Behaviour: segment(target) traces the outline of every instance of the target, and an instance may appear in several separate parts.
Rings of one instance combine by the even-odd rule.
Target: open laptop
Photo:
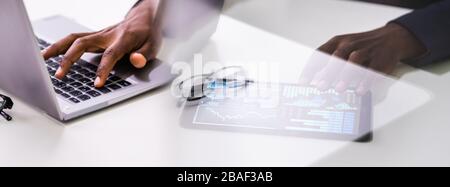
[[[58,67],[61,56],[45,61],[41,55],[41,50],[49,46],[53,42],[65,35],[77,32],[84,32],[89,30],[63,17],[54,17],[39,21],[32,26],[29,20],[24,4],[22,0],[1,0],[0,5],[0,40],[0,88],[34,107],[42,110],[47,114],[61,121],[67,121],[106,107],[153,89],[160,87],[172,81],[174,77],[168,64],[156,61],[152,62],[142,70],[135,69],[126,62],[121,63],[110,76],[106,86],[97,90],[93,85],[95,74],[99,60],[98,55],[85,55],[72,69],[65,80],[58,80],[53,75]]]

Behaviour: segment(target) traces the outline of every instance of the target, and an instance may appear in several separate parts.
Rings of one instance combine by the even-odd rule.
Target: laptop
[[[26,103],[40,110],[59,121],[65,122],[101,109],[170,83],[175,77],[171,72],[170,64],[156,60],[149,63],[147,67],[138,70],[132,67],[129,62],[121,62],[110,75],[105,87],[98,89],[93,86],[97,65],[100,60],[99,55],[87,54],[74,65],[67,77],[60,81],[53,76],[63,56],[60,56],[44,61],[40,51],[47,47],[60,38],[71,33],[84,32],[90,32],[86,28],[66,18],[58,16],[38,21],[32,25],[28,17],[24,4],[22,0],[1,0],[0,5],[0,24],[2,28],[0,32],[0,88]]]

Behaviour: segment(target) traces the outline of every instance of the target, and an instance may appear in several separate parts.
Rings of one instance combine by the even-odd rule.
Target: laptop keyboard
[[[50,75],[53,86],[56,93],[57,94],[68,101],[76,104],[87,101],[100,96],[111,93],[126,87],[132,86],[133,84],[117,76],[110,74],[104,88],[95,88],[94,83],[96,76],[97,66],[87,62],[83,60],[79,60],[76,64],[73,65],[70,71],[64,79],[60,80],[54,77],[55,74],[64,56],[59,56],[47,60],[46,62],[47,69]],[[43,50],[51,45],[49,43],[41,39],[37,39],[39,44],[39,48]]]

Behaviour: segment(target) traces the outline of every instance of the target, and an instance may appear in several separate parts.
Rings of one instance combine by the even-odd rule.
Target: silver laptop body
[[[50,76],[48,64],[41,55],[42,44],[36,39],[39,38],[48,42],[52,43],[70,33],[85,32],[89,30],[64,17],[53,17],[36,22],[32,25],[28,17],[24,4],[22,0],[0,0],[0,25],[2,25],[0,31],[0,89],[10,94],[26,103],[43,111],[50,116],[61,121],[67,121],[109,106],[145,92],[162,86],[171,82],[176,77],[171,74],[170,66],[165,63],[155,61],[148,64],[148,66],[141,70],[136,70],[127,63],[122,63],[112,73],[121,79],[116,81],[123,81],[132,85],[124,86],[118,84],[121,88],[116,90],[110,89],[111,93],[99,93],[102,95],[95,97],[90,96],[89,100],[76,103],[54,91],[61,89],[55,87],[55,82]],[[99,62],[99,55],[83,55],[84,60],[94,65]],[[71,96],[71,98],[79,98],[77,97]]]

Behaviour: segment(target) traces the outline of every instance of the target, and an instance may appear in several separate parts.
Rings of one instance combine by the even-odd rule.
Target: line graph
[[[206,107],[205,110],[210,112],[216,117],[222,120],[223,121],[225,121],[237,119],[244,119],[252,117],[256,117],[256,118],[264,120],[267,119],[272,119],[277,118],[277,115],[273,114],[267,115],[262,114],[258,112],[252,111],[245,112],[240,114],[222,114],[221,112],[217,111],[213,108],[209,107]]]
[[[338,93],[334,90],[320,91],[314,88],[310,88],[292,85],[287,85],[277,90],[279,102],[279,105],[267,107],[263,104],[266,100],[259,98],[251,98],[241,97],[229,98],[225,100],[221,98],[213,98],[209,101],[201,104],[196,107],[192,123],[198,125],[204,125],[251,128],[306,131],[313,132],[340,133],[351,134],[355,132],[357,121],[358,101],[354,93]]]

